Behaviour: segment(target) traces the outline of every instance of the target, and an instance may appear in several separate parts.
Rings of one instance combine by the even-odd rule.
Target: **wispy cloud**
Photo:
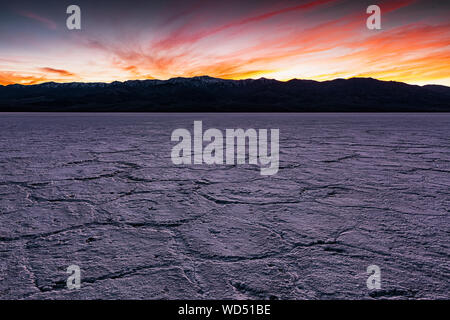
[[[70,77],[75,75],[75,74],[70,72],[66,70],[50,68],[51,67],[42,67],[44,68],[39,68],[39,70],[45,73],[57,74],[57,75],[65,77]]]
[[[30,76],[53,81],[79,80],[84,81],[106,81],[156,78],[165,79],[173,77],[206,75],[231,79],[266,77],[284,80],[299,78],[326,80],[338,77],[371,76],[379,79],[405,81],[411,83],[423,83],[427,81],[450,85],[450,76],[447,71],[450,54],[450,25],[439,15],[434,7],[428,13],[421,11],[429,3],[425,0],[378,0],[382,13],[382,30],[366,30],[367,12],[364,3],[345,0],[295,0],[271,2],[261,0],[258,4],[239,4],[238,0],[230,0],[219,5],[206,0],[197,0],[171,9],[167,6],[153,13],[160,15],[153,24],[137,14],[133,19],[122,21],[119,26],[107,21],[100,25],[104,28],[88,28],[79,33],[68,34],[54,33],[46,48],[34,38],[36,51],[19,51],[25,61],[0,64],[1,69],[16,73],[10,79],[21,80],[17,75],[24,75],[23,82]],[[57,26],[52,20],[34,14],[26,14],[28,18],[38,21],[51,29]],[[14,58],[20,54],[3,56],[0,51],[0,61]],[[41,67],[46,65],[48,59],[61,68]]]
[[[18,13],[23,16],[38,22],[42,24],[49,29],[54,30],[58,29],[57,28],[57,23],[48,18],[44,17],[32,12],[22,11]]]

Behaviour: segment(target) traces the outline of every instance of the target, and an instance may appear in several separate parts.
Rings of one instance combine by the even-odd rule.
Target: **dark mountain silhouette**
[[[205,76],[190,78],[175,78],[168,80],[149,80],[106,83],[47,83],[28,86],[18,85],[0,86],[0,111],[116,111],[187,112],[191,111],[206,112],[235,112],[239,111],[254,112],[367,112],[372,111],[395,112],[418,111],[423,112],[450,111],[450,87],[433,85],[422,86],[410,85],[399,82],[388,82],[367,78],[340,79],[322,82],[307,80],[294,80],[283,82],[263,78],[255,80],[224,80]]]

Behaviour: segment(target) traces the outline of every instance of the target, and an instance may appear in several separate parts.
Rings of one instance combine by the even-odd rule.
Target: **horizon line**
[[[124,83],[134,81],[168,81],[176,79],[186,79],[205,78],[209,78],[218,80],[229,81],[268,80],[285,83],[296,80],[301,81],[309,81],[313,82],[322,83],[340,80],[363,79],[369,79],[382,82],[392,82],[406,84],[406,85],[422,87],[427,86],[440,86],[450,88],[450,87],[442,84],[430,83],[421,85],[399,81],[393,80],[383,80],[371,77],[360,77],[338,78],[327,80],[317,80],[302,78],[294,78],[286,80],[278,80],[278,79],[262,77],[258,78],[233,79],[229,79],[209,76],[210,75],[200,75],[202,76],[184,77],[180,76],[166,79],[158,79],[154,78],[144,79],[132,79],[120,81],[118,80],[114,80],[109,82],[95,81],[74,81],[68,82],[50,81],[39,83],[25,84],[17,83],[5,85],[0,85],[0,87],[21,86],[27,87],[30,86],[36,86],[46,84],[77,84],[75,83],[84,84],[103,84]]]

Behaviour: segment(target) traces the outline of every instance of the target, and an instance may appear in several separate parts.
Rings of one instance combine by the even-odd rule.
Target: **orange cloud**
[[[192,6],[162,20],[157,33],[145,29],[122,38],[112,33],[107,37],[100,34],[80,33],[74,36],[75,41],[53,56],[52,50],[45,52],[58,64],[71,71],[49,68],[32,69],[41,63],[43,54],[24,62],[8,62],[9,57],[0,57],[0,67],[11,72],[3,72],[3,83],[18,81],[33,83],[40,80],[65,81],[70,78],[85,81],[106,81],[155,78],[166,79],[171,77],[206,75],[230,79],[265,77],[286,80],[297,78],[328,80],[338,77],[369,76],[385,80],[405,81],[411,83],[424,83],[428,81],[450,85],[450,76],[448,70],[450,51],[450,24],[428,17],[416,22],[394,21],[398,12],[422,0],[402,0],[378,1],[382,12],[383,30],[368,31],[365,25],[368,16],[362,4],[348,6],[348,2],[328,0],[305,1],[301,4],[288,6],[278,3],[273,7],[254,13],[224,18],[214,24],[201,9],[207,1],[200,0]],[[329,13],[336,7],[340,14],[335,16]],[[73,56],[62,58],[67,52]]]
[[[68,77],[74,76],[75,74],[68,71],[67,70],[55,69],[47,67],[42,67],[44,68],[39,68],[40,71],[47,73],[51,73],[59,75],[59,76]]]
[[[30,85],[37,84],[45,82],[53,81],[58,82],[63,81],[69,77],[72,81],[76,76],[75,74],[65,70],[55,69],[47,67],[43,67],[45,68],[40,68],[33,72],[22,72],[0,71],[0,85],[20,84],[25,85]]]
[[[12,72],[1,72],[0,70],[0,85],[7,85],[16,84],[31,85],[40,83],[48,81],[49,80],[43,77],[28,75],[22,75]]]

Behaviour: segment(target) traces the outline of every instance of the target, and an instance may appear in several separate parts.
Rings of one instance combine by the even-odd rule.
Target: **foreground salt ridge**
[[[261,177],[257,168],[250,166],[173,166],[170,160],[170,130],[193,122],[189,116],[159,116],[155,115],[43,116],[9,115],[1,118],[0,207],[0,298],[106,298],[238,298],[260,299],[377,298],[448,298],[450,269],[448,257],[450,147],[446,134],[450,126],[450,117],[440,115],[315,115],[261,116],[230,115],[225,120],[239,127],[264,127],[275,124],[284,131],[280,141],[280,171],[274,177]],[[378,264],[382,270],[383,283],[381,292],[367,291],[365,268],[370,264]],[[65,270],[69,264],[78,264],[82,269],[82,288],[78,291],[67,291]],[[224,122],[223,116],[205,115],[209,124],[218,127]]]

